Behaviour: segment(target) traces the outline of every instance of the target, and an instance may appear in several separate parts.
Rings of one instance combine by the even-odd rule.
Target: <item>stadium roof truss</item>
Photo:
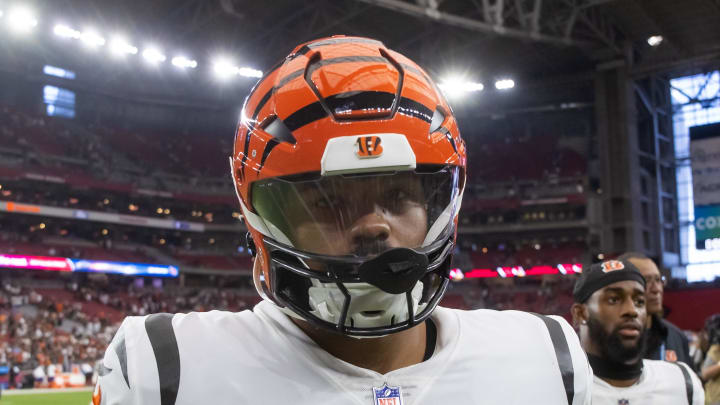
[[[459,27],[491,35],[504,36],[561,45],[573,45],[583,47],[592,46],[594,41],[600,41],[606,46],[620,53],[622,48],[618,43],[619,29],[603,14],[595,6],[616,0],[567,0],[551,2],[540,0],[475,0],[471,1],[478,11],[476,19],[441,10],[440,6],[444,0],[417,0],[413,3],[400,0],[357,0],[359,1],[420,17],[428,17],[440,23]]]

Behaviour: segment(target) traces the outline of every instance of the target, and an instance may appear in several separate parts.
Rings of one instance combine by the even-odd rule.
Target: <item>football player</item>
[[[634,264],[625,260],[612,260],[593,265],[581,275],[574,288],[573,294],[575,302],[572,307],[573,320],[580,324],[580,339],[594,373],[593,405],[678,405],[682,404],[699,405],[704,404],[704,393],[701,383],[695,374],[685,363],[656,360],[642,360],[647,342],[647,316],[645,292],[646,280]]]
[[[425,71],[409,59],[373,39],[339,36],[303,43],[262,78],[247,97],[235,137],[231,171],[253,251],[255,285],[264,300],[251,311],[153,315],[127,318],[107,350],[95,395],[97,404],[317,404],[407,405],[430,404],[590,404],[591,372],[574,330],[563,319],[513,311],[462,311],[436,307],[447,289],[466,172],[466,149],[450,106]]]

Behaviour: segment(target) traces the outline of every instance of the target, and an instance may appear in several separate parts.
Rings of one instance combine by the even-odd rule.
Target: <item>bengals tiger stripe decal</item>
[[[383,152],[383,148],[381,144],[381,138],[378,136],[362,136],[358,137],[356,143],[358,148],[356,153],[359,158],[373,158],[381,156]]]
[[[615,260],[612,260],[602,263],[602,271],[606,273],[617,270],[621,270],[625,268],[624,264],[620,261]]]

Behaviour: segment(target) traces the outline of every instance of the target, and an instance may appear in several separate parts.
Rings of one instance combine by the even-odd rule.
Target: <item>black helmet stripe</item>
[[[444,134],[451,144],[456,154],[458,153],[458,150],[455,141],[450,132],[446,127],[442,127],[437,130],[437,132]]]
[[[353,105],[353,110],[361,110],[367,108],[375,108],[380,101],[387,105],[386,99],[394,96],[394,94],[385,92],[360,92],[358,93],[343,93],[329,97],[325,99],[330,109],[333,110],[341,104],[349,104]],[[283,120],[291,132],[318,120],[327,117],[327,114],[322,106],[320,101],[304,106]],[[398,106],[398,113],[420,119],[430,124],[432,117],[432,111],[420,102],[404,97],[402,97]]]
[[[299,69],[294,71],[283,78],[273,87],[266,92],[258,103],[253,112],[252,119],[256,120],[259,114],[259,113],[271,97],[273,92],[283,87],[294,79],[302,76],[304,71],[303,69]],[[319,61],[317,65],[320,66],[326,66],[338,63],[344,63],[362,61],[386,62],[387,61],[384,57],[364,56],[356,56],[350,57],[335,58]],[[406,64],[401,64],[402,68],[420,75],[430,83],[429,79],[421,71],[414,67]]]

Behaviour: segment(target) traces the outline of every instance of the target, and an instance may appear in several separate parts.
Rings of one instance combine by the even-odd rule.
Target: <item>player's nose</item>
[[[636,318],[639,315],[637,306],[635,304],[634,300],[630,297],[626,298],[628,299],[623,300],[622,313],[624,317]]]
[[[375,209],[364,214],[355,221],[350,229],[349,235],[352,243],[355,246],[371,243],[384,242],[389,238],[391,229],[382,209],[376,206]]]

